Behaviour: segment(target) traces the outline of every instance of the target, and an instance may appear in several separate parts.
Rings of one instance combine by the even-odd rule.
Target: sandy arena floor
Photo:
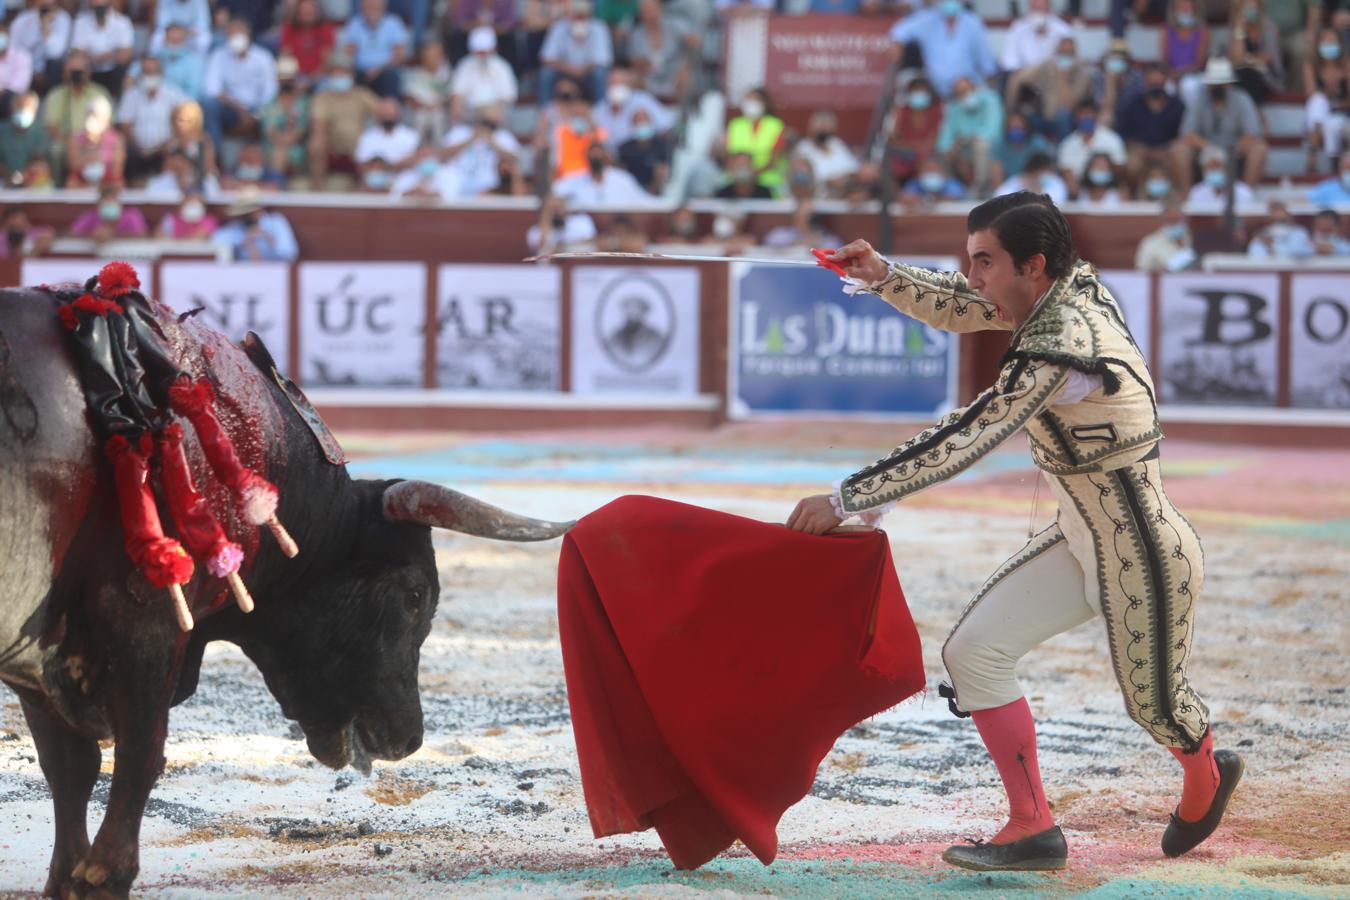
[[[1180,784],[1178,766],[1124,716],[1098,622],[1055,639],[1026,660],[1021,670],[1040,729],[1041,763],[1052,805],[1072,844],[1070,867],[1063,875],[977,875],[947,868],[937,857],[946,844],[996,831],[1003,815],[1002,792],[970,722],[952,717],[932,692],[850,730],[822,765],[813,792],[782,820],[780,860],[765,868],[742,850],[691,874],[673,871],[652,833],[595,841],[590,834],[577,773],[557,638],[554,586],[558,545],[501,545],[447,534],[436,537],[443,589],[435,626],[423,649],[424,748],[400,764],[377,763],[373,778],[325,769],[312,760],[245,657],[229,645],[209,649],[199,691],[172,715],[167,767],[144,818],[140,896],[473,897],[822,897],[988,896],[1189,897],[1350,896],[1350,709],[1346,614],[1350,604],[1350,454],[1167,442],[1163,456],[1169,494],[1192,518],[1205,543],[1207,575],[1191,678],[1213,710],[1218,742],[1244,753],[1248,768],[1223,831],[1181,862],[1162,859],[1157,843]],[[430,477],[526,514],[574,518],[623,493],[652,493],[780,522],[798,497],[821,489],[894,443],[895,429],[854,426],[810,430],[744,425],[710,434],[651,432],[516,437],[344,435],[357,475]],[[1024,445],[1004,449],[958,480],[907,502],[886,521],[898,570],[925,643],[930,689],[942,675],[936,650],[971,592],[1025,540],[1029,521],[1049,522],[1054,504],[1043,488],[1033,515],[1033,475]],[[51,804],[15,697],[0,690],[0,896],[28,896],[44,882],[51,837]],[[105,774],[90,815],[96,828],[108,787]]]

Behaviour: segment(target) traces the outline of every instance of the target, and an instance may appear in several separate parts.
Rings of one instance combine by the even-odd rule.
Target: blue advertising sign
[[[906,317],[874,295],[866,294],[851,297],[843,293],[839,276],[822,269],[740,263],[732,268],[731,304],[730,413],[739,418],[766,415],[932,416],[951,407],[956,399],[956,337]],[[943,268],[954,267],[956,260],[942,260]]]

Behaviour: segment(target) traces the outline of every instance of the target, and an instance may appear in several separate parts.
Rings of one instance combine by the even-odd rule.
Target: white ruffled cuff
[[[855,513],[843,511],[841,492],[842,480],[835,482],[829,498],[833,511],[842,521],[854,517],[858,518],[863,525],[874,528],[878,528],[884,516],[894,508],[896,501],[891,501],[876,507]]]

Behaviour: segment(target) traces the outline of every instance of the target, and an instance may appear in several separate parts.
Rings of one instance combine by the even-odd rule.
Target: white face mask
[[[765,111],[764,106],[762,101],[756,98],[751,97],[745,99],[741,105],[741,109],[744,115],[752,119],[757,119],[761,117]]]
[[[84,165],[81,171],[84,181],[88,184],[98,184],[102,179],[106,171],[105,164],[101,161],[93,161]]]
[[[250,38],[246,35],[242,33],[235,33],[229,37],[227,44],[230,50],[237,55],[243,55],[248,49],[250,45]]]
[[[623,105],[631,97],[632,91],[631,87],[625,84],[616,84],[609,86],[607,92],[607,98],[612,105],[617,107]]]
[[[737,224],[729,217],[724,215],[720,215],[714,218],[712,226],[712,232],[714,237],[723,240],[730,238],[737,233]]]
[[[183,220],[189,223],[198,223],[204,218],[205,212],[204,204],[196,200],[185,203],[182,208],[180,215]]]
[[[151,74],[147,74],[142,77],[141,82],[143,89],[149,92],[156,92],[162,85],[163,79],[161,75]]]
[[[573,21],[570,26],[570,32],[572,37],[578,41],[584,40],[587,36],[589,30],[587,22],[581,21]]]

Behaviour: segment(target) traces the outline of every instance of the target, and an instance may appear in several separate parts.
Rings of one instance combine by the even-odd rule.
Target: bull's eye
[[[415,612],[419,610],[423,602],[423,594],[421,590],[412,590],[405,594],[405,604],[410,611]]]

